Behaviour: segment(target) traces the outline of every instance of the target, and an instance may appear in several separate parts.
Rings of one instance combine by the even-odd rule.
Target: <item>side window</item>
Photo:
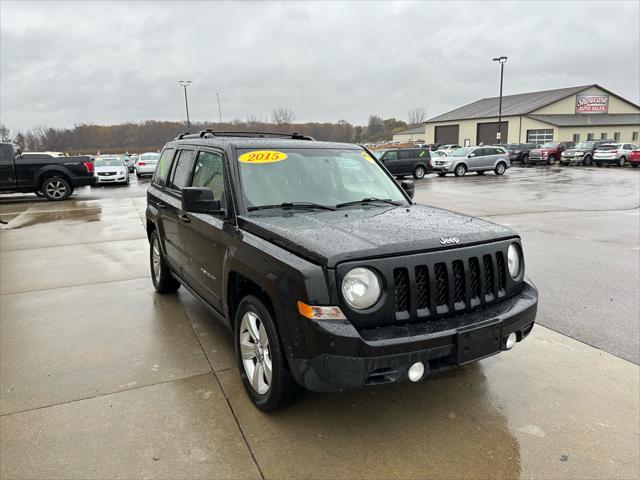
[[[398,152],[396,151],[390,151],[385,154],[385,160],[397,160],[398,156]]]
[[[11,165],[14,159],[12,153],[13,155],[13,150],[11,146],[9,145],[0,145],[0,164],[4,164]]]
[[[420,149],[422,150],[417,151],[417,158],[422,159],[429,159],[430,157],[430,155],[429,150],[425,149]]]
[[[398,158],[402,160],[406,159],[410,159],[414,158],[414,151],[412,150],[401,150],[399,151],[398,152]]]
[[[472,153],[473,153],[475,157],[483,156],[487,154],[488,153],[486,153],[488,149],[484,148],[477,148],[479,149],[475,149]]]
[[[157,167],[153,178],[153,182],[159,185],[164,185],[166,181],[171,165],[175,151],[172,147],[164,150],[159,158]]]
[[[215,199],[221,200],[221,205],[225,207],[224,189],[223,156],[219,153],[202,151],[197,155],[192,183],[192,187],[200,187],[209,188],[213,193]]]
[[[170,179],[167,183],[167,187],[178,191],[187,185],[191,171],[191,160],[193,152],[190,150],[182,150],[178,152],[177,157],[173,163],[173,167],[170,175]]]

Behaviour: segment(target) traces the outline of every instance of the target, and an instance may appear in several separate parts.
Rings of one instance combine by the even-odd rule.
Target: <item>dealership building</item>
[[[640,143],[640,106],[595,84],[583,86],[512,95],[502,96],[502,116],[499,133],[498,127],[499,97],[485,98],[427,120],[423,126],[394,134],[394,140],[401,141],[421,140],[430,143],[470,145],[501,143],[531,143],[538,144],[550,141],[571,141],[578,142],[601,139]]]

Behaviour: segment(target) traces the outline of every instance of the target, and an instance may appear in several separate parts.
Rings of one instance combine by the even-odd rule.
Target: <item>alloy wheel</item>
[[[67,193],[67,189],[66,185],[62,182],[58,180],[55,180],[48,183],[46,187],[46,191],[48,195],[52,198],[62,198]]]
[[[240,336],[239,341],[241,358],[245,373],[252,387],[257,393],[262,395],[266,394],[269,390],[272,379],[272,363],[271,352],[267,332],[265,326],[257,314],[252,311],[247,311],[242,318],[240,328]]]
[[[161,269],[161,258],[157,239],[154,238],[152,246],[152,265],[154,277],[157,284],[160,281]]]

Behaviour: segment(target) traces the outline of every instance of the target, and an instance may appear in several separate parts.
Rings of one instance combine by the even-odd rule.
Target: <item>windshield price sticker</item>
[[[367,152],[363,151],[361,151],[361,155],[364,159],[368,161],[368,162],[375,163],[375,161]]]
[[[272,163],[281,161],[287,159],[287,154],[279,151],[265,151],[261,150],[259,151],[255,151],[247,152],[243,154],[238,157],[239,162],[244,163],[249,163],[253,164],[258,163]]]

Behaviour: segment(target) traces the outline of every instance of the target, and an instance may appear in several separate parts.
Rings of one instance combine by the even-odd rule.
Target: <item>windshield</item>
[[[253,150],[238,150],[238,158],[245,202],[248,208],[282,204],[292,202],[305,202],[334,207],[342,203],[357,202],[366,198],[389,200],[407,205],[405,197],[399,188],[364,150],[342,149],[297,149]]]
[[[585,143],[580,143],[576,144],[574,148],[577,149],[589,149],[593,148],[594,144],[594,142],[583,142]]]
[[[452,157],[463,157],[467,155],[473,151],[475,149],[472,147],[465,147],[454,150],[451,154]]]
[[[555,148],[559,146],[559,144],[555,142],[547,142],[542,145],[541,148]]]
[[[116,158],[102,158],[100,159],[96,159],[94,162],[94,166],[99,167],[111,166],[115,167],[122,166],[123,164],[121,160]]]

